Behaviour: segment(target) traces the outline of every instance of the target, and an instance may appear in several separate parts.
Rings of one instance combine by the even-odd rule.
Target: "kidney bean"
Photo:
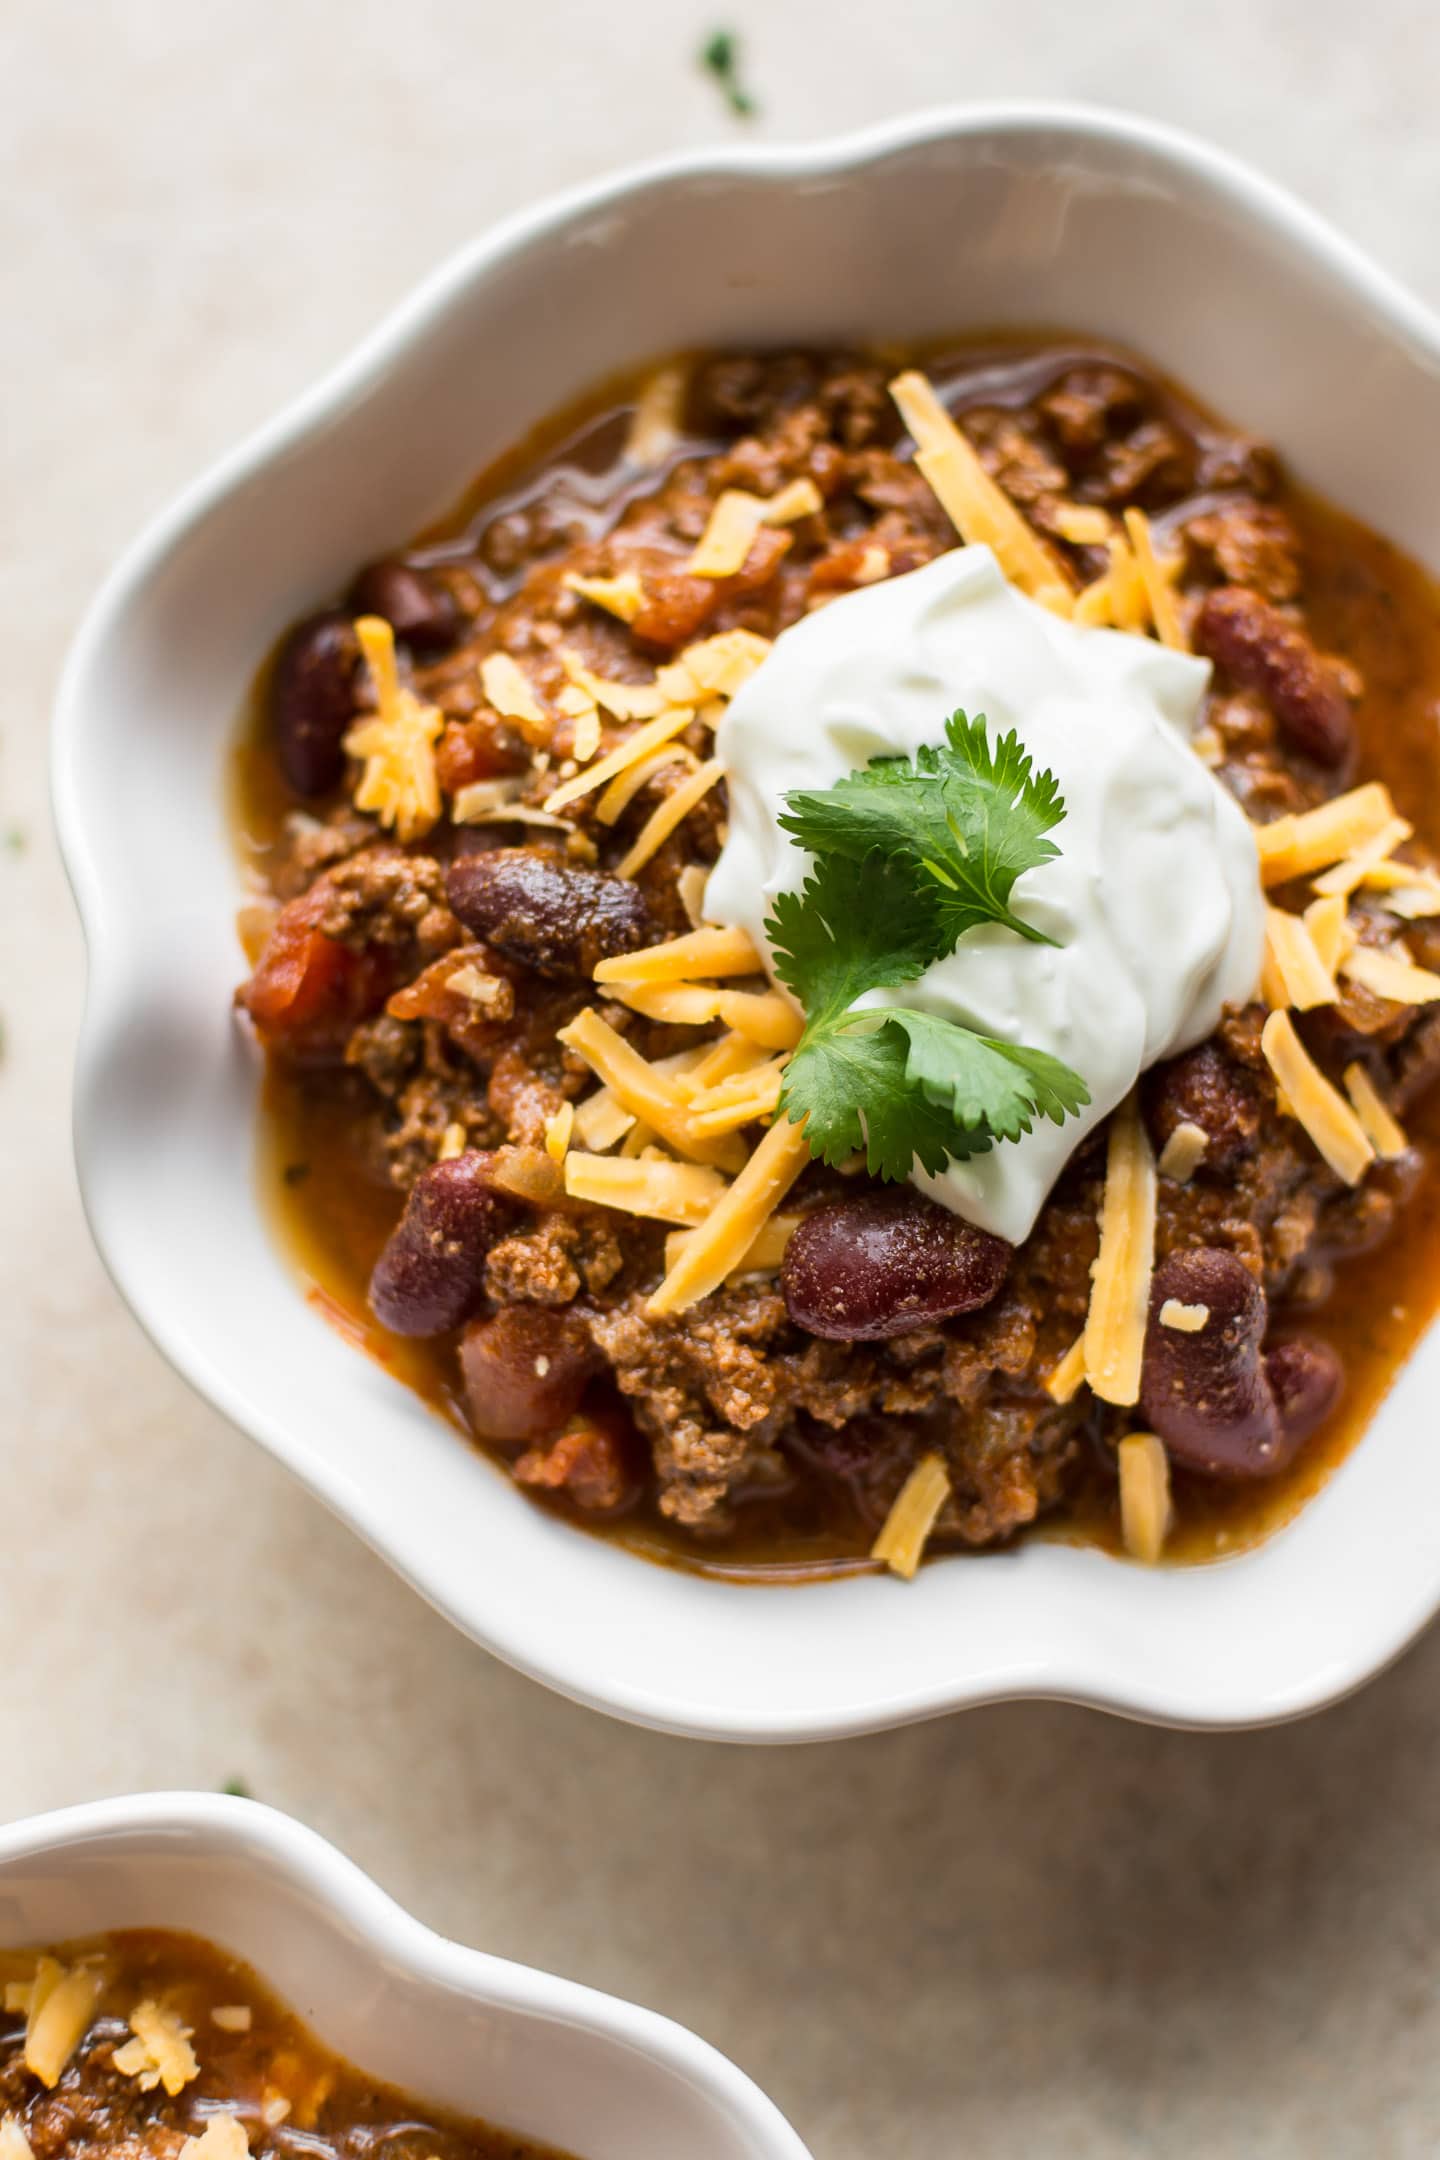
[[[1209,1139],[1203,1165],[1210,1170],[1229,1170],[1253,1150],[1260,1126],[1260,1100],[1241,1067],[1214,1041],[1209,1041],[1155,1068],[1146,1085],[1149,1124],[1158,1149],[1162,1149],[1178,1126],[1188,1122],[1201,1128]]]
[[[1013,1248],[913,1190],[873,1191],[822,1206],[806,1217],[791,1238],[782,1267],[782,1287],[791,1320],[813,1334],[835,1340],[883,1340],[983,1306],[995,1296],[1007,1272]]]
[[[1211,592],[1200,607],[1194,628],[1195,648],[1216,662],[1236,686],[1257,692],[1267,700],[1283,733],[1298,750],[1326,767],[1346,765],[1355,750],[1355,735],[1349,704],[1333,671],[1324,663],[1305,632],[1250,589],[1230,585]]]
[[[472,1426],[480,1438],[508,1444],[533,1441],[558,1432],[578,1408],[584,1387],[599,1360],[584,1324],[573,1311],[516,1303],[469,1324],[461,1341],[460,1361]]]
[[[326,611],[299,623],[284,641],[275,661],[269,692],[269,714],[281,766],[288,783],[304,797],[321,797],[337,787],[345,770],[343,739],[357,712],[356,676],[360,650],[351,619],[341,611]]]
[[[601,959],[652,943],[660,932],[642,893],[630,882],[567,866],[531,848],[500,848],[455,860],[448,872],[449,905],[467,929],[505,955],[547,978],[589,977]]]
[[[1338,1355],[1329,1345],[1312,1337],[1297,1337],[1281,1342],[1265,1354],[1265,1368],[1287,1442],[1292,1454],[1328,1415],[1338,1401],[1344,1385],[1344,1370]]]
[[[350,605],[354,613],[381,616],[391,624],[397,636],[421,656],[437,652],[453,641],[458,627],[458,612],[450,592],[426,571],[393,559],[383,559],[363,568],[351,589]]]
[[[436,1336],[457,1326],[472,1313],[484,1294],[485,1261],[492,1245],[512,1226],[516,1210],[494,1190],[490,1177],[491,1158],[481,1151],[470,1151],[450,1160],[433,1164],[420,1175],[409,1194],[402,1217],[376,1263],[369,1287],[369,1303],[379,1321],[394,1333],[418,1337]]]
[[[1233,1253],[1219,1248],[1199,1248],[1170,1255],[1155,1271],[1139,1398],[1144,1414],[1176,1462],[1203,1475],[1233,1479],[1270,1477],[1285,1468],[1314,1422],[1305,1420],[1319,1394],[1318,1369],[1277,1352],[1280,1399],[1261,1348],[1268,1316],[1265,1290]],[[1190,1332],[1162,1324],[1159,1312],[1172,1299],[1183,1305],[1207,1308],[1203,1328]]]

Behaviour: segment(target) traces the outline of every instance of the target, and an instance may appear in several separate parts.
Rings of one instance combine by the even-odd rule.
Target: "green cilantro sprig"
[[[1045,835],[1063,819],[1066,810],[1052,773],[1033,774],[1032,761],[1013,730],[990,748],[983,714],[972,722],[958,710],[947,723],[944,746],[920,748],[915,758],[879,757],[823,793],[794,792],[786,797],[789,813],[778,821],[802,846],[817,854],[864,860],[874,849],[903,856],[935,884],[939,926],[950,952],[966,930],[992,920],[1033,942],[1056,942],[1011,912],[1008,902],[1018,876],[1054,858],[1060,851]]]
[[[1064,818],[1064,805],[1052,774],[1037,775],[1013,732],[990,749],[983,720],[956,713],[947,724],[945,745],[907,759],[880,758],[823,793],[791,792],[781,825],[817,858],[801,890],[780,895],[766,927],[778,974],[805,1007],[806,1029],[784,1072],[780,1108],[795,1122],[805,1119],[811,1154],[837,1164],[864,1147],[870,1174],[897,1181],[908,1176],[916,1158],[929,1173],[1029,1132],[1040,1115],[1061,1124],[1091,1099],[1082,1078],[1060,1060],[904,1005],[855,1011],[864,992],[912,982],[979,923],[993,920],[1036,942],[1055,942],[1011,912],[1010,897],[1017,878],[1059,854],[1047,833]]]

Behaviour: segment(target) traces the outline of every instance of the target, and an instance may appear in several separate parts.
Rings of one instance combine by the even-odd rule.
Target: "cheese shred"
[[[735,1140],[697,1138],[691,1131],[689,1107],[670,1076],[658,1072],[592,1008],[587,1008],[558,1033],[558,1041],[581,1056],[626,1111],[645,1124],[677,1153],[702,1163],[737,1169],[744,1160],[743,1151]]]
[[[1287,1013],[1271,1012],[1261,1036],[1261,1048],[1284,1099],[1284,1108],[1304,1129],[1328,1165],[1348,1184],[1357,1184],[1376,1154],[1354,1110],[1316,1067],[1303,1046]]]
[[[1043,1382],[1047,1392],[1056,1403],[1066,1404],[1073,1400],[1086,1379],[1084,1334],[1083,1330]]]
[[[1394,1160],[1406,1154],[1409,1145],[1406,1133],[1378,1093],[1370,1076],[1362,1064],[1356,1061],[1346,1067],[1343,1076],[1346,1091],[1361,1127],[1378,1157],[1383,1160]]]
[[[579,1153],[572,1149],[566,1156],[564,1166],[565,1192],[573,1199],[661,1221],[692,1227],[711,1223],[729,1193],[720,1173],[704,1166],[654,1158],[631,1158]]]
[[[623,879],[633,877],[652,857],[712,788],[725,776],[724,760],[713,758],[689,775],[662,800],[648,818],[629,850],[616,866],[615,874]]]
[[[950,1479],[940,1455],[932,1454],[923,1457],[913,1468],[892,1505],[885,1522],[871,1549],[871,1558],[884,1564],[894,1573],[909,1581],[915,1576],[934,1525],[950,1493]]]
[[[916,446],[915,463],[966,543],[989,544],[1003,572],[1031,598],[1053,600],[1059,595],[1058,612],[1069,614],[1073,609],[1073,591],[1066,568],[1032,529],[1011,500],[984,469],[974,449],[940,401],[925,374],[911,370],[895,378],[888,387]]]
[[[1125,1435],[1117,1449],[1123,1546],[1131,1557],[1149,1566],[1159,1562],[1172,1524],[1172,1510],[1168,1456],[1160,1439],[1151,1432]]]
[[[1093,1392],[1107,1403],[1132,1406],[1138,1398],[1153,1265],[1157,1183],[1154,1158],[1134,1091],[1110,1119],[1107,1170],[1101,1213],[1099,1252],[1093,1269],[1091,1298],[1084,1337],[1085,1374]]]
[[[781,1117],[769,1129],[742,1170],[708,1214],[703,1225],[647,1304],[652,1317],[683,1311],[717,1288],[750,1248],[762,1228],[811,1158],[803,1127]]]
[[[721,976],[757,974],[763,971],[763,961],[748,933],[741,928],[703,928],[662,943],[602,960],[593,973],[597,985],[612,982],[679,982]]]

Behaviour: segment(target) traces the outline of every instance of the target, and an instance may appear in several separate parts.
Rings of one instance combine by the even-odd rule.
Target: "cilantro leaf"
[[[873,855],[860,862],[842,855],[822,857],[800,891],[780,894],[766,927],[778,976],[806,1007],[806,1028],[782,1082],[781,1108],[795,1121],[805,1117],[812,1154],[837,1165],[864,1148],[870,1174],[898,1181],[909,1176],[916,1158],[929,1173],[1030,1130],[1036,1114],[1060,1120],[1090,1098],[1081,1080],[1056,1058],[981,1036],[968,1028],[910,1008],[853,1009],[865,991],[911,982],[951,946],[940,925],[934,889],[902,855]]]
[[[903,862],[878,856],[866,861],[838,855],[819,860],[800,891],[780,893],[764,929],[772,947],[776,972],[817,1024],[846,1012],[867,989],[899,986],[916,978],[946,950],[930,893],[916,881]]]
[[[896,1181],[907,1179],[917,1156],[928,1171],[938,1174],[957,1150],[953,1119],[906,1079],[907,1048],[904,1033],[881,1015],[862,1012],[814,1029],[808,1025],[803,1040],[786,1067],[780,1107],[796,1121],[803,1117],[812,1154],[837,1167],[863,1148],[870,1175]]]
[[[785,797],[788,813],[778,820],[800,845],[821,856],[862,862],[875,851],[906,857],[932,891],[947,953],[970,928],[995,921],[1033,942],[1056,942],[1010,911],[1009,900],[1018,876],[1058,856],[1059,848],[1046,836],[1064,817],[1065,807],[1053,773],[1036,773],[1014,730],[990,746],[983,714],[972,721],[959,710],[947,722],[944,746],[922,746],[914,758],[879,757],[824,792],[793,791]]]
[[[890,1017],[907,1042],[906,1078],[930,1103],[948,1110],[956,1125],[966,1133],[985,1131],[995,1140],[1013,1140],[1030,1131],[1037,1115],[1059,1124],[1091,1100],[1081,1076],[1051,1054],[986,1037],[949,1020],[911,1008],[891,1008]]]

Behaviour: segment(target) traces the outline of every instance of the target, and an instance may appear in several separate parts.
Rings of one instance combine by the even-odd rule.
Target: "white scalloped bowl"
[[[182,1792],[103,1801],[37,1817],[0,1829],[0,1948],[29,1947],[119,1928],[161,1928],[196,1933],[243,1959],[343,2058],[432,2106],[449,2108],[593,2160],[808,2160],[808,2150],[765,2095],[721,2053],[668,2019],[610,1996],[452,1942],[419,1923],[331,1845],[291,1818],[250,1801]]]
[[[1283,449],[1304,477],[1422,557],[1440,561],[1440,324],[1310,213],[1229,158],[1147,124],[1071,108],[961,109],[813,149],[720,151],[641,170],[515,217],[434,275],[345,365],[199,483],[134,546],[91,608],[59,694],[54,766],[61,837],[90,943],[91,977],[77,1072],[77,1153],[90,1223],[117,1283],[157,1343],[200,1392],[283,1461],[455,1623],[511,1663],[585,1703],[662,1728],[719,1738],[789,1740],[876,1729],[981,1701],[1044,1695],[1195,1726],[1258,1723],[1303,1713],[1355,1686],[1393,1657],[1440,1605],[1440,1455],[1431,1438],[1440,1353],[1433,1336],[1401,1377],[1365,1439],[1298,1519],[1259,1550],[1211,1569],[1146,1571],[1061,1543],[931,1565],[912,1586],[868,1578],[745,1588],[650,1566],[543,1513],[307,1306],[257,1209],[253,1168],[258,1059],[230,1017],[237,884],[223,796],[226,754],[253,665],[284,625],[455,498],[465,478],[588,383],[641,358],[679,347],[926,337],[1007,323],[1049,323],[1123,340]]]

